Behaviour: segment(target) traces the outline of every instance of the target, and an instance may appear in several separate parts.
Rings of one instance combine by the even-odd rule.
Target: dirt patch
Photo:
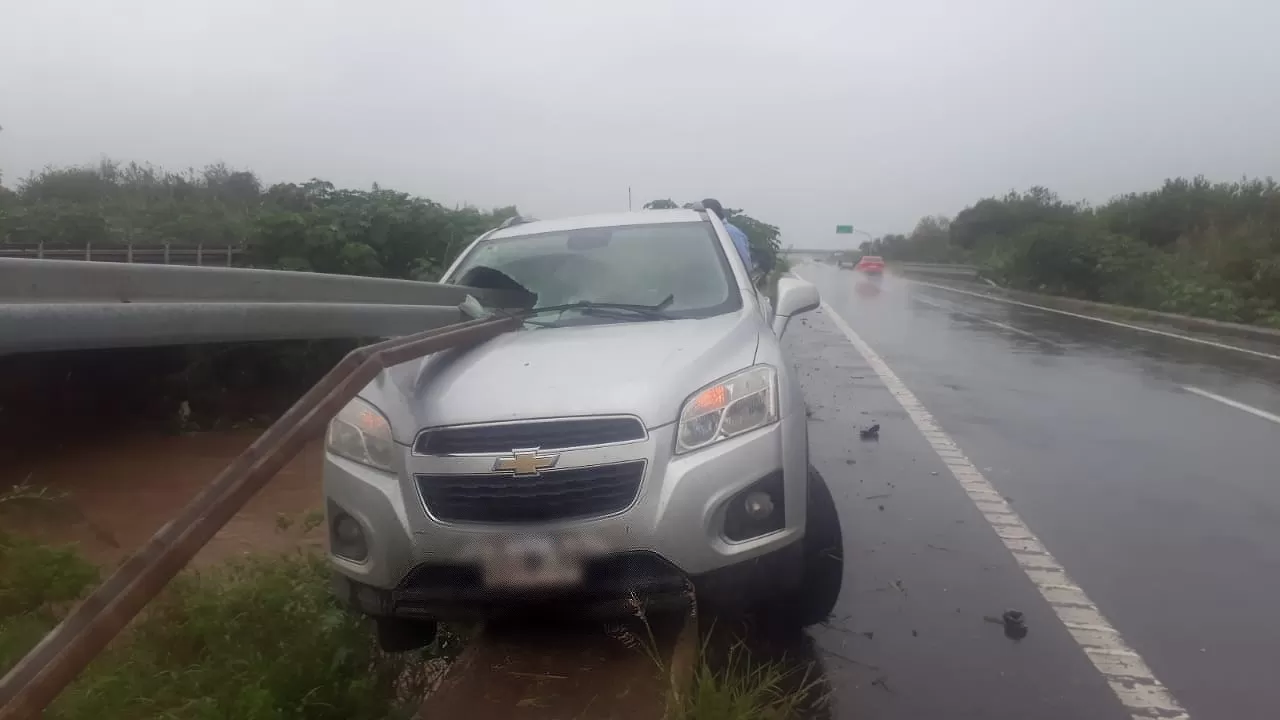
[[[113,565],[137,548],[169,520],[260,434],[259,430],[237,430],[186,434],[130,434],[105,440],[63,445],[54,452],[0,466],[0,488],[22,482],[47,490],[60,500],[23,502],[19,509],[6,511],[5,528],[51,541],[78,543],[85,555],[96,562]],[[306,529],[303,516],[322,507],[321,473],[322,451],[319,439],[310,444],[279,473],[217,535],[195,559],[198,566],[247,552],[281,552],[303,545],[323,544],[323,533],[317,528]]]

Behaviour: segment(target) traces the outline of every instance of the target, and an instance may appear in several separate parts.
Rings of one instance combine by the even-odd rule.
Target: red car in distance
[[[863,256],[855,266],[855,270],[871,275],[882,275],[885,265],[882,257],[878,256]]]

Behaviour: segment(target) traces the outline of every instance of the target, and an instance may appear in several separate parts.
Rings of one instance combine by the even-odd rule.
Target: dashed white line
[[[1192,386],[1183,386],[1183,389],[1194,394],[1207,398],[1265,419],[1275,423],[1280,424],[1280,416],[1229,398]]]
[[[993,301],[1011,304],[1129,329],[1177,339],[1279,361],[1280,355],[1268,353],[1209,340],[1131,324],[1034,304],[960,289],[910,278],[909,282]]]
[[[1033,584],[1048,603],[1064,626],[1134,720],[1149,720],[1154,717],[1170,720],[1189,720],[1189,714],[1155,676],[1140,655],[1131,648],[1082,589],[1072,581],[1064,569],[976,467],[962,453],[957,445],[938,425],[933,417],[878,354],[825,302],[821,304],[826,314],[862,355],[952,473]]]

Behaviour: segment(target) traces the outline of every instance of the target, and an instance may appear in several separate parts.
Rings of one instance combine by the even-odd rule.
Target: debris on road
[[[1025,637],[1028,633],[1028,628],[1026,627],[1024,614],[1020,611],[1015,609],[1011,609],[1005,611],[1000,618],[989,616],[984,616],[985,621],[1003,626],[1005,636],[1015,640],[1019,640]]]
[[[867,428],[860,430],[860,438],[864,440],[878,440],[879,436],[880,426],[877,422]]]
[[[884,494],[879,494],[867,496],[866,499],[870,500],[886,498],[891,496],[891,493],[882,493]]]

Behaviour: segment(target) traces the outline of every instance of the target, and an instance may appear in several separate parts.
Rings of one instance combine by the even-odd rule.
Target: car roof
[[[672,209],[668,210],[650,210],[580,216],[549,220],[541,220],[515,224],[499,230],[487,237],[493,238],[501,238],[553,232],[561,232],[592,228],[655,224],[662,224],[706,221],[706,213],[687,209]]]

